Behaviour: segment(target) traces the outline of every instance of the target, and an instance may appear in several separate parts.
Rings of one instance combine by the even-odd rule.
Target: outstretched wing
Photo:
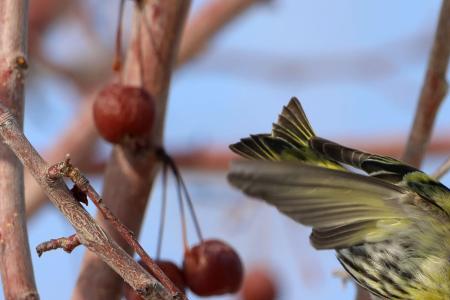
[[[393,231],[399,230],[411,222],[404,211],[403,202],[409,200],[408,190],[378,179],[348,172],[324,168],[292,162],[235,161],[228,176],[230,183],[250,196],[260,198],[273,205],[281,212],[300,223],[313,227],[311,238],[312,244],[317,248],[342,248],[366,242],[373,242],[383,240]]]

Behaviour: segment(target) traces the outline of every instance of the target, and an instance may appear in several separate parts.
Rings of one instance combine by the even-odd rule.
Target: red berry
[[[228,293],[234,293],[238,291],[241,285],[243,274],[243,267],[239,257],[232,247],[221,241],[217,240],[206,240],[201,243],[193,247],[185,253],[183,267],[186,282],[188,287],[196,294],[200,296],[205,296],[220,295]]]
[[[179,267],[171,261],[163,260],[155,260],[156,263],[161,269],[178,288],[181,292],[185,292],[186,286],[184,279],[183,273]],[[127,300],[140,300],[142,299],[128,284],[124,284],[124,295]],[[152,274],[152,273],[142,261],[138,262],[148,271]]]
[[[153,98],[145,89],[138,87],[119,85],[121,84],[112,84],[104,87],[97,95],[93,107],[94,121],[99,132],[103,138],[112,143],[121,143],[125,137],[141,137],[149,134],[153,126],[155,114],[155,104]]]
[[[264,268],[258,267],[246,273],[241,291],[243,300],[273,300],[277,298],[277,286],[274,278],[270,272]]]

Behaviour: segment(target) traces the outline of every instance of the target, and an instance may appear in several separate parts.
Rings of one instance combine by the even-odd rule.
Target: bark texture
[[[26,227],[24,201],[23,170],[22,165],[6,145],[2,143],[0,147],[0,267],[5,299],[39,299],[35,284]],[[4,0],[0,2],[0,103],[9,108],[18,121],[19,128],[22,129],[23,119],[24,89],[25,74],[27,68],[26,43],[27,33],[28,1]]]

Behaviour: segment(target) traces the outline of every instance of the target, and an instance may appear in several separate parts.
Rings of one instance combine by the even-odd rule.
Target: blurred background
[[[309,229],[296,224],[264,204],[247,198],[226,183],[228,161],[234,157],[228,149],[228,145],[251,133],[269,132],[282,107],[293,95],[299,98],[317,134],[350,146],[382,154],[400,157],[411,126],[440,7],[441,1],[399,0],[360,1],[356,0],[326,1],[273,0],[269,1],[254,1],[212,38],[203,52],[177,69],[172,77],[165,133],[166,147],[178,160],[198,213],[205,237],[223,239],[235,247],[243,259],[246,269],[263,268],[271,275],[282,300],[301,299],[354,299],[355,287],[350,283],[346,285],[332,273],[341,269],[332,251],[316,251],[308,244]],[[31,67],[27,83],[25,118],[25,131],[34,146],[49,159],[59,160],[51,154],[75,124],[80,131],[84,123],[77,121],[90,102],[86,99],[110,77],[119,2],[54,0],[30,0],[30,34],[29,47]],[[48,239],[73,234],[72,228],[54,207],[44,205],[30,216],[28,225],[37,285],[42,299],[70,299],[85,249],[81,246],[69,255],[62,251],[52,251],[38,258],[34,250],[37,244]],[[168,212],[162,257],[181,264],[183,251],[174,182],[170,181]],[[438,117],[424,169],[431,172],[442,162],[450,151],[449,127],[450,103],[444,102]],[[159,180],[155,186],[141,235],[141,242],[151,255],[155,253],[161,200],[161,185]],[[87,141],[86,159],[82,167],[100,191],[102,183],[102,167],[109,154],[110,146],[99,140],[91,143]],[[215,0],[192,0],[191,17],[195,15]],[[132,18],[132,1],[126,3],[125,36]],[[192,225],[189,229],[190,244],[198,243]],[[210,299],[238,299],[237,295]],[[447,176],[443,183],[450,183]]]

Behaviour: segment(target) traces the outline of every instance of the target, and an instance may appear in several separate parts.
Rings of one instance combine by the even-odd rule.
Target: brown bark
[[[167,0],[163,1],[147,1],[142,9],[137,8],[135,14],[135,21],[131,40],[122,76],[124,84],[142,86],[152,94],[156,100],[156,117],[154,130],[147,143],[151,145],[160,145],[162,140],[165,112],[172,68],[175,56],[177,52],[179,39],[184,20],[189,7],[190,1]],[[158,170],[159,164],[150,149],[137,151],[126,146],[116,145],[114,149],[106,170],[103,191],[103,197],[106,204],[119,219],[138,236],[155,174]],[[85,257],[77,284],[72,299],[119,299],[121,291],[121,279],[96,257],[89,253]],[[131,253],[131,250],[111,227],[101,216],[97,216],[97,220]],[[89,289],[93,284],[97,289]],[[91,274],[97,274],[93,279]]]
[[[22,132],[11,113],[7,110],[5,106],[0,105],[0,135],[3,139],[3,141],[12,151],[21,162],[30,172],[52,202],[63,214],[75,229],[78,240],[90,250],[95,253],[116,272],[135,290],[145,299],[162,299],[164,300],[175,299],[154,277],[147,272],[129,255],[99,226],[74,197],[65,184],[62,178],[52,178],[48,172],[49,166],[37,152],[29,142]],[[91,284],[90,289],[96,289]]]
[[[23,181],[23,168],[18,160],[3,142],[0,146],[0,193],[1,197],[0,206],[0,269],[5,297],[7,299],[39,299],[35,284],[26,227],[24,202]],[[0,4],[0,103],[10,109],[17,119],[21,130],[23,122],[23,112],[25,72],[27,68],[26,54],[27,20],[28,1],[2,0]]]
[[[431,136],[435,118],[441,103],[446,95],[448,84],[446,81],[446,75],[450,54],[450,0],[443,0],[436,32],[429,60],[424,82],[422,88],[412,128],[410,134],[403,160],[415,166],[420,166]]]

